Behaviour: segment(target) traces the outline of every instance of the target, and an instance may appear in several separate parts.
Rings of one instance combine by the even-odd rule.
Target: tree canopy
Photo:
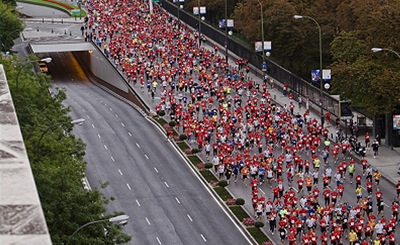
[[[4,66],[24,139],[42,205],[53,244],[65,244],[70,236],[81,226],[91,221],[106,219],[121,213],[103,216],[106,211],[105,206],[109,201],[98,189],[86,190],[82,181],[85,173],[86,165],[83,159],[85,152],[85,144],[71,134],[72,126],[72,118],[68,117],[69,108],[65,107],[62,103],[66,96],[63,90],[58,89],[56,93],[50,93],[51,82],[48,75],[32,71],[32,66],[37,61],[37,57],[30,57],[26,60],[21,61],[15,56],[8,55],[2,57],[1,62]],[[72,238],[71,244],[120,244],[129,241],[130,237],[121,231],[121,227],[109,222],[104,222],[86,227]],[[43,137],[39,145],[39,139]],[[16,84],[18,78],[18,89]],[[21,71],[18,77],[18,71]]]
[[[400,86],[399,68],[400,60],[396,55],[385,52],[373,54],[371,48],[378,47],[400,52],[400,4],[396,1],[356,0],[317,0],[313,1],[295,0],[247,0],[231,1],[227,0],[228,10],[228,16],[235,21],[235,31],[240,33],[240,37],[245,38],[251,48],[255,41],[261,41],[261,18],[260,3],[263,8],[262,14],[264,22],[264,39],[272,42],[271,59],[304,78],[310,81],[310,70],[319,68],[318,28],[310,19],[303,19],[295,20],[292,16],[297,15],[310,16],[316,20],[321,27],[322,32],[323,56],[323,69],[332,69],[332,88],[329,92],[342,95],[342,99],[350,99],[354,102],[366,107],[369,113],[384,112],[392,111],[399,98],[397,90]],[[224,0],[211,1],[203,0],[199,3],[207,8],[206,20],[212,21],[213,17],[208,15],[224,11]],[[188,10],[198,5],[198,0],[186,0],[185,5]],[[377,86],[368,93],[372,85]],[[368,89],[364,86],[368,85]]]

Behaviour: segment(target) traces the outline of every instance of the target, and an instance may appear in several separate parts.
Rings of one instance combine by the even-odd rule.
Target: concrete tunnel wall
[[[122,97],[132,102],[145,112],[150,112],[150,108],[141,100],[140,96],[136,94],[134,90],[128,83],[125,79],[113,65],[108,60],[99,48],[92,43],[93,48],[89,51],[85,52],[72,52],[77,59],[90,79],[95,81]]]

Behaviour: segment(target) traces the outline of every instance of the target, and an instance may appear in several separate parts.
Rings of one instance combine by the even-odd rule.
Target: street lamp
[[[36,61],[27,61],[22,63],[21,66],[18,71],[16,79],[16,91],[18,94],[18,88],[19,76],[21,72],[21,71],[25,66],[29,64],[39,62],[35,60]],[[46,58],[44,58],[39,61],[49,63],[52,61],[52,58],[48,57]]]
[[[400,58],[400,54],[397,52],[393,50],[385,48],[377,48],[375,47],[370,50],[375,53],[377,52],[384,51],[388,51],[393,53],[399,58]]]
[[[317,21],[313,18],[309,16],[295,15],[294,14],[294,18],[297,19],[309,19],[313,21],[317,26],[318,27],[319,41],[319,51],[320,55],[319,59],[320,67],[320,86],[319,90],[320,94],[320,109],[321,125],[323,128],[324,124],[323,105],[323,83],[322,72],[323,74],[322,65],[323,67],[322,60],[322,32],[321,27]]]
[[[36,151],[35,161],[37,161],[39,160],[38,155],[39,157],[40,144],[44,136],[52,129],[58,126],[70,123],[74,125],[82,125],[85,121],[85,119],[81,118],[70,121],[60,122],[49,126],[41,135],[37,143],[35,149],[36,147]]]
[[[261,33],[262,49],[262,58],[263,62],[262,66],[264,67],[265,62],[266,62],[264,42],[264,29],[263,12],[263,8],[262,4],[260,0],[257,0],[260,5],[261,21]],[[264,72],[265,73],[263,70],[263,80],[265,76]]]
[[[391,49],[385,48],[377,48],[375,47],[370,50],[375,53],[377,52],[386,51],[393,53],[400,59],[400,54],[397,52]],[[394,139],[393,134],[393,130],[391,136],[393,137],[390,143],[391,149],[392,151],[393,149],[393,143]]]
[[[68,245],[72,237],[79,231],[85,227],[89,226],[89,225],[106,222],[117,223],[121,224],[126,223],[129,218],[129,216],[127,215],[120,215],[108,219],[98,220],[89,222],[81,226],[76,230],[74,232],[69,238],[66,244],[67,245]]]

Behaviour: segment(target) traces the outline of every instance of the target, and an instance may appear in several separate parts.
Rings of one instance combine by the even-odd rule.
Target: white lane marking
[[[192,223],[193,221],[193,220],[188,213],[187,216]]]
[[[127,182],[126,184],[129,190],[131,190],[131,188],[129,184]]]
[[[158,173],[159,172],[157,168],[154,167],[154,170]]]
[[[365,190],[368,190],[366,188],[361,185],[361,188]]]
[[[137,142],[136,144],[139,149],[140,147],[140,146]]]
[[[106,105],[108,104],[104,103],[105,106],[108,106]]]
[[[121,122],[121,124],[124,128],[125,127],[124,123]]]
[[[81,108],[82,108],[80,104],[77,105]]]
[[[122,177],[123,173],[122,172],[119,168],[118,171]]]
[[[178,203],[180,204],[180,202],[178,198],[177,197],[175,198]]]
[[[87,115],[87,118],[90,119],[90,117],[91,116]]]
[[[296,191],[294,192],[298,192],[298,191],[295,187],[290,187],[294,190]],[[265,194],[265,193],[264,192],[264,194]]]
[[[205,190],[206,190],[216,203],[236,227],[238,232],[240,232],[245,238],[249,245],[253,243],[242,230],[242,228],[238,225],[227,211],[225,210],[220,202],[212,193],[210,189],[201,179],[196,173],[194,169],[190,167],[192,163],[188,162],[188,161],[182,153],[178,152],[181,158],[186,164],[190,169],[195,176],[202,185]],[[160,132],[160,133],[165,134],[160,128],[156,127]],[[156,126],[156,124],[152,121],[148,119],[147,119],[149,122]],[[174,146],[172,142],[170,140],[169,143],[172,145],[170,146]]]
[[[81,109],[83,110],[84,113],[85,111],[85,109]]]
[[[129,131],[128,134],[131,138],[132,136],[132,135]]]
[[[162,244],[159,238],[157,236],[156,238],[157,240],[160,245]]]
[[[150,158],[145,154],[144,156],[148,159]]]
[[[207,241],[203,234],[200,234],[200,235],[204,241],[204,242],[208,242]]]
[[[113,110],[110,106],[109,110],[110,108],[110,111],[114,111]]]
[[[140,207],[141,206],[138,200],[136,200],[137,205]]]
[[[104,147],[107,151],[108,149],[106,145],[105,144]]]
[[[115,162],[115,158],[114,160],[113,156],[110,156],[111,160],[114,162]]]
[[[264,195],[265,193],[262,189],[259,189]]]
[[[91,124],[93,128],[95,128],[94,124]]]
[[[99,134],[97,134],[98,138],[101,138],[101,135]]]
[[[149,219],[147,217],[145,218],[147,223],[149,224],[147,225],[151,225]]]
[[[118,118],[119,117],[116,113],[115,116],[116,117]]]
[[[167,182],[164,182],[164,183],[169,189],[169,184],[168,186]]]
[[[383,202],[383,204],[387,207],[389,207],[389,205],[387,205],[387,204]]]

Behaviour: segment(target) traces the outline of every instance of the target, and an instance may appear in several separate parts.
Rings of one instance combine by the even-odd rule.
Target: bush
[[[255,225],[255,221],[254,219],[249,217],[250,218],[244,218],[243,220],[243,224],[246,226],[253,226]]]
[[[213,166],[213,164],[211,163],[205,163],[205,168],[207,169],[211,169]]]
[[[187,139],[187,135],[185,134],[180,134],[179,137],[180,140],[186,140]]]
[[[166,116],[164,115],[166,114],[164,110],[162,110],[158,112],[158,115],[162,117],[162,116]]]
[[[163,125],[164,129],[168,129],[167,130],[171,128],[172,127],[168,124],[166,123]]]
[[[245,204],[245,200],[242,198],[238,198],[236,201],[236,205],[244,205]]]
[[[200,170],[204,169],[205,165],[204,163],[199,163],[198,165],[197,163],[197,168]]]
[[[180,140],[179,136],[175,136],[173,137],[174,141],[180,141]]]
[[[234,198],[229,198],[231,199],[227,199],[226,202],[227,205],[235,205],[236,203],[236,199]]]
[[[197,153],[201,151],[197,148],[193,148],[192,150],[192,154],[196,154]]]
[[[176,126],[176,121],[173,120],[169,122],[169,126],[172,127]]]
[[[226,187],[228,184],[229,183],[225,180],[220,180],[218,184],[218,186],[222,187]]]
[[[260,228],[264,227],[265,223],[264,225],[264,222],[260,221],[256,221],[258,222],[255,222],[255,227]]]
[[[192,149],[188,148],[186,149],[185,150],[185,154],[189,155],[192,154]]]
[[[275,245],[270,241],[266,242],[263,242],[262,245]]]

